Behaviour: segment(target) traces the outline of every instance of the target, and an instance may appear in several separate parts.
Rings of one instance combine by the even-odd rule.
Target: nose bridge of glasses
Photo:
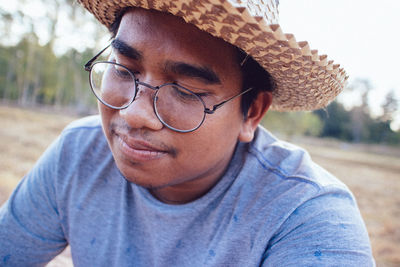
[[[144,121],[149,121],[146,123],[154,124],[155,126],[156,122],[154,121],[159,121],[154,111],[153,106],[153,93],[157,88],[150,85],[146,83],[140,82],[136,79],[136,88],[137,86],[135,97],[123,110],[121,110],[123,114],[127,116],[127,118],[136,120],[137,122]],[[149,91],[147,90],[143,90],[143,88],[139,88],[142,86],[145,88],[153,89]]]
[[[149,88],[153,90],[157,90],[161,87],[159,86],[153,86],[147,83],[139,81],[140,80],[136,80],[137,88],[139,92],[140,86],[143,86]]]

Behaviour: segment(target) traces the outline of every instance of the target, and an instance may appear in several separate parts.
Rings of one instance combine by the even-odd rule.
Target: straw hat
[[[167,12],[183,18],[186,22],[191,23],[199,28],[240,48],[250,55],[264,68],[271,74],[277,86],[273,97],[272,109],[280,111],[303,110],[312,110],[324,107],[342,91],[348,77],[343,69],[327,59],[327,55],[318,55],[317,50],[310,50],[308,42],[297,42],[292,34],[284,34],[278,24],[278,0],[157,0],[77,0],[103,24],[109,28],[122,8],[131,6]]]

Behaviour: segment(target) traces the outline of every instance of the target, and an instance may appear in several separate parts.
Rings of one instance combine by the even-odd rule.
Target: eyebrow
[[[196,78],[201,80],[207,84],[221,84],[221,82],[217,74],[211,69],[207,67],[203,66],[198,66],[182,62],[173,62],[169,61],[166,65],[166,70],[174,73],[180,75],[192,78]]]
[[[198,66],[182,62],[178,62],[168,61],[165,66],[165,69],[176,74],[192,78],[196,78],[201,80],[207,84],[221,84],[220,78],[218,76],[213,70],[208,67],[204,66]],[[123,41],[119,39],[114,39],[111,44],[114,49],[120,54],[134,60],[143,60],[143,54]]]
[[[114,39],[111,44],[113,48],[117,50],[118,53],[129,58],[136,60],[141,60],[143,57],[142,53],[127,44],[123,41],[119,39]]]

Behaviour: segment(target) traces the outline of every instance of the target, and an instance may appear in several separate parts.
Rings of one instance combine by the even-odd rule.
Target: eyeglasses
[[[209,108],[207,108],[205,103],[199,95],[188,89],[176,83],[166,83],[158,86],[154,86],[140,81],[135,76],[135,74],[123,65],[115,62],[107,61],[94,61],[111,45],[109,45],[85,64],[85,70],[89,72],[89,80],[92,91],[99,101],[106,106],[113,109],[120,110],[127,108],[135,99],[140,86],[144,86],[151,89],[155,90],[153,101],[153,108],[157,117],[163,125],[174,131],[184,133],[194,131],[200,127],[204,121],[207,114],[213,114],[219,108],[228,102],[252,90],[252,87],[236,95]]]

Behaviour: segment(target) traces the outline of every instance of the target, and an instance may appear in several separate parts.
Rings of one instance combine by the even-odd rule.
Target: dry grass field
[[[400,266],[400,148],[357,146],[335,142],[323,142],[316,140],[303,140],[298,141],[310,151],[314,160],[336,175],[350,187],[356,197],[368,229],[372,244],[374,256],[379,267],[393,266]],[[56,137],[64,126],[75,117],[38,111],[29,111],[0,105],[0,205],[5,201],[21,178],[32,166],[43,151]],[[72,266],[67,252],[47,266]]]

